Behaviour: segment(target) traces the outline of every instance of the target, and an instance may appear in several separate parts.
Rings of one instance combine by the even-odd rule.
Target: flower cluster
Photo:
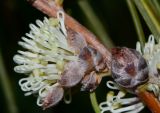
[[[147,61],[148,62],[149,70],[149,75],[152,76],[157,76],[158,74],[158,70],[160,67],[160,58],[159,60],[160,52],[160,43],[155,44],[157,43],[155,43],[155,39],[153,35],[150,35],[148,39],[148,40],[147,44],[146,42],[144,48],[142,48],[139,42],[137,42],[136,49],[136,50],[140,52]]]
[[[129,113],[137,113],[141,111],[144,107],[144,104],[141,102],[140,101],[138,97],[124,98],[124,97],[126,94],[127,93],[123,91],[116,85],[117,84],[111,81],[108,81],[107,83],[107,87],[113,90],[118,90],[118,94],[116,96],[113,91],[108,92],[107,95],[106,101],[101,103],[100,104],[99,106],[101,110],[101,113],[103,113],[109,111],[112,113],[124,113],[122,112]]]
[[[148,63],[149,70],[149,74],[150,78],[148,86],[148,90],[153,92],[156,97],[158,97],[159,101],[160,99],[160,75],[159,77],[160,73],[159,74],[160,66],[160,43],[159,41],[156,45],[155,40],[155,39],[153,35],[150,35],[148,39],[148,41],[145,45],[143,49],[142,48],[139,42],[137,42],[137,51],[139,51],[147,61]]]
[[[45,100],[43,100],[50,91],[55,87],[59,86],[59,83],[57,82],[60,78],[60,76],[64,69],[64,66],[67,62],[77,60],[78,58],[75,54],[74,50],[68,45],[67,38],[67,34],[64,23],[64,13],[60,10],[57,14],[57,18],[51,18],[47,19],[46,16],[43,21],[37,20],[36,21],[36,25],[30,24],[29,26],[31,30],[29,33],[26,33],[26,36],[21,38],[24,41],[20,41],[17,43],[26,49],[24,51],[18,50],[18,54],[15,55],[13,59],[13,60],[19,65],[14,68],[15,72],[22,74],[26,74],[26,77],[19,80],[19,84],[22,90],[26,92],[25,95],[38,94],[37,104],[42,107],[42,102]],[[63,96],[63,91],[62,94]]]

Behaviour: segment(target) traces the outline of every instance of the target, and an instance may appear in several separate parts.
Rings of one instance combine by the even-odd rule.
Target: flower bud
[[[116,83],[123,88],[128,90],[130,92],[134,93],[136,88],[138,86],[147,82],[149,78],[148,73],[148,68],[147,63],[144,58],[140,55],[140,53],[133,49],[125,48],[127,47],[123,47],[121,48],[120,47],[112,49],[112,59],[111,66],[112,76]]]

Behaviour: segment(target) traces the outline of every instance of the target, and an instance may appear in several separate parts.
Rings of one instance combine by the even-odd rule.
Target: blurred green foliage
[[[37,18],[42,20],[45,15],[29,5],[27,1],[21,0],[5,0],[1,2],[1,7],[0,30],[0,48],[2,51],[3,61],[8,75],[9,81],[11,85],[11,91],[13,92],[16,102],[15,102],[18,109],[18,113],[94,113],[94,112],[90,103],[89,96],[88,92],[78,92],[73,95],[73,100],[71,104],[67,105],[62,101],[56,107],[48,109],[44,111],[36,105],[36,98],[33,96],[28,96],[26,98],[18,85],[18,80],[26,75],[19,75],[13,71],[14,64],[12,59],[14,54],[21,48],[17,43],[24,34],[29,31],[29,26],[28,28],[29,23],[34,23]],[[115,46],[126,46],[134,49],[138,38],[134,25],[133,21],[125,0],[83,0],[89,3],[92,8],[92,10],[96,15],[99,20],[103,26],[104,30],[111,39]],[[78,3],[78,0],[64,0],[64,7],[67,12],[75,18],[82,24],[93,32],[98,35],[90,22]],[[105,85],[108,78],[104,78],[99,88],[96,90],[98,102],[101,102],[105,100],[106,96],[107,89]],[[0,113],[9,113],[8,104],[5,98],[5,94],[3,89],[3,85],[1,83],[0,90]],[[139,17],[142,24],[142,27],[146,38],[151,33],[146,23],[140,13],[138,12]],[[106,45],[106,44],[102,41]]]

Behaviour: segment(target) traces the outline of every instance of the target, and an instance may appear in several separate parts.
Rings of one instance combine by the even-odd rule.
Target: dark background
[[[40,12],[36,9],[31,6],[26,0],[5,0],[0,4],[1,8],[0,12],[1,16],[0,21],[0,48],[2,52],[3,60],[8,75],[9,81],[11,85],[11,89],[14,95],[18,109],[18,113],[93,113],[92,107],[90,103],[89,96],[88,92],[79,92],[73,95],[73,100],[71,104],[67,105],[62,101],[56,107],[48,109],[44,111],[36,105],[36,100],[37,98],[33,96],[34,95],[25,97],[18,84],[18,80],[25,76],[16,73],[12,70],[15,65],[12,59],[17,50],[21,48],[17,43],[24,34],[29,31],[29,26],[28,28],[29,23],[35,23],[35,20],[38,19],[42,20],[45,15]],[[88,0],[92,7],[94,11],[104,26],[106,31],[110,36],[112,40],[116,46],[126,46],[131,48],[135,48],[136,43],[138,39],[132,19],[125,0]],[[82,24],[88,28],[92,31],[92,28],[87,24],[85,20],[86,18],[84,14],[81,10],[78,4],[77,5],[78,0],[64,0],[64,6],[66,11],[68,12]],[[107,89],[105,85],[108,78],[104,78],[99,88],[96,90],[98,102],[105,101]],[[3,90],[3,86],[1,83],[0,88],[0,113],[8,113],[8,104],[5,99],[5,94]],[[143,27],[147,38],[150,33],[141,16],[140,16]]]

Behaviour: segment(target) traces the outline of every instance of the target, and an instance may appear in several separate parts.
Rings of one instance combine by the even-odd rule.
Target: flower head
[[[38,93],[37,105],[41,106],[48,107],[49,101],[45,96],[50,95],[54,92],[61,92],[62,94],[58,95],[60,100],[63,96],[63,88],[57,88],[60,87],[59,83],[57,82],[60,78],[60,76],[64,69],[64,67],[67,62],[77,60],[78,58],[74,51],[68,44],[67,35],[64,23],[64,13],[60,10],[57,14],[57,18],[51,18],[47,19],[46,16],[43,21],[37,20],[36,21],[36,25],[31,24],[29,25],[30,29],[31,29],[29,33],[26,33],[26,36],[21,38],[24,41],[19,41],[18,44],[25,48],[25,51],[18,50],[18,54],[16,54],[13,58],[13,60],[19,65],[14,68],[15,72],[22,74],[26,74],[26,77],[19,80],[19,84],[22,90],[26,92],[25,95],[29,95],[33,94]]]

